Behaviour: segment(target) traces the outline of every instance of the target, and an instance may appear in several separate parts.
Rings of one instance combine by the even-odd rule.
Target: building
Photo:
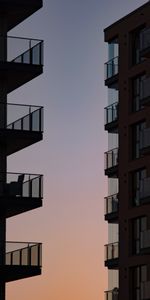
[[[19,174],[9,172],[7,168],[7,157],[41,140],[43,135],[43,107],[40,107],[32,105],[7,103],[7,95],[38,76],[43,73],[43,41],[39,40],[21,38],[8,36],[9,31],[42,7],[42,0],[0,0],[0,41],[1,45],[0,50],[0,139],[0,230],[0,299],[4,300],[6,283],[41,274],[41,255],[42,247],[41,243],[6,242],[6,219],[42,206],[42,201],[43,193],[42,189],[43,181],[43,176],[35,174],[24,174],[18,169]]]
[[[108,88],[108,105],[105,109],[105,129],[108,133],[108,150],[105,154],[105,174],[108,178],[108,194],[105,200],[105,219],[108,223],[108,243],[105,247],[105,265],[108,269],[108,291],[105,292],[106,300],[146,300],[150,299],[150,3],[149,1],[126,16],[122,18],[104,30],[105,40],[108,44],[108,61],[105,65],[105,84]]]

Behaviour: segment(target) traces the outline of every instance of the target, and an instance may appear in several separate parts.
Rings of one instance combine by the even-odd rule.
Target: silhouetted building
[[[150,1],[105,29],[105,40],[108,44],[108,61],[105,65],[105,84],[108,88],[108,105],[105,109],[105,129],[108,133],[108,150],[105,154],[105,173],[108,177],[108,194],[105,200],[105,219],[108,223],[108,243],[105,247],[105,265],[108,269],[108,291],[105,292],[106,300],[146,300],[150,299]]]
[[[8,282],[41,274],[41,243],[11,242],[6,242],[6,219],[42,206],[43,188],[43,176],[35,174],[24,174],[18,169],[18,174],[7,171],[7,157],[41,140],[43,135],[43,107],[40,107],[32,105],[7,103],[7,95],[16,89],[22,86],[39,75],[43,72],[43,41],[39,40],[14,37],[7,35],[9,30],[13,28],[42,7],[42,0],[0,0],[0,299],[5,300],[5,287]]]

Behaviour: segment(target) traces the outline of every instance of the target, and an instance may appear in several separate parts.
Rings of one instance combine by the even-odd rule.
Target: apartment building
[[[21,37],[8,36],[8,32],[42,7],[42,0],[0,0],[0,96],[0,299],[5,300],[6,296],[6,283],[41,274],[41,263],[42,247],[41,243],[18,241],[6,241],[6,219],[42,206],[43,190],[43,175],[24,173],[20,170],[16,173],[10,172],[7,162],[7,157],[42,140],[43,136],[43,106],[29,105],[21,103],[8,103],[7,98],[9,93],[11,100],[11,92],[27,83],[38,76],[43,72],[43,40],[28,39]]]
[[[146,300],[150,299],[150,2],[148,2],[111,25],[104,30],[105,40],[108,45],[108,60],[105,64],[105,85],[108,89],[108,105],[105,109],[105,129],[108,134],[108,149],[105,155],[105,174],[108,178],[108,193],[105,198],[105,219],[108,223],[108,243],[105,247],[105,265],[108,269],[108,289],[105,293],[105,300]]]

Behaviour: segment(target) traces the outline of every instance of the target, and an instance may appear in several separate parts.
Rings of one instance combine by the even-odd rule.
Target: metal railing
[[[140,35],[140,50],[142,51],[148,49],[150,46],[150,28],[146,28],[148,29],[143,30]]]
[[[109,291],[105,291],[105,300],[118,300],[119,296],[119,290],[117,287],[115,288],[114,289]]]
[[[140,149],[142,149],[150,147],[150,128],[147,128],[143,129],[140,133]]]
[[[117,242],[113,242],[115,243],[111,243],[104,246],[105,248],[105,261],[115,259],[119,257],[119,243]]]
[[[0,197],[6,196],[9,197],[18,197],[37,198],[43,198],[43,175],[20,173],[6,173],[6,179],[4,173],[0,173]]]
[[[118,120],[118,107],[119,103],[117,102],[114,103],[104,108],[105,114],[105,125],[117,120]]]
[[[118,60],[119,60],[118,56],[113,58],[112,59],[105,63],[105,80],[109,78],[113,77],[113,76],[118,74]]]
[[[144,102],[144,100],[148,99],[149,97],[150,99],[150,77],[148,77],[141,81],[141,87],[140,100]]]
[[[105,170],[109,168],[111,168],[118,165],[118,148],[114,148],[114,149],[108,151],[104,153],[105,163]]]
[[[33,243],[15,242],[6,242],[6,249],[5,264],[11,266],[34,266],[41,267],[42,265],[42,244],[40,243]]]
[[[105,214],[113,213],[118,212],[119,202],[118,198],[118,194],[114,194],[109,196],[108,196],[104,198],[104,204],[105,210]]]
[[[148,197],[150,198],[150,177],[145,177],[147,178],[141,179],[140,184],[140,198],[141,200],[145,198],[149,198]]]
[[[42,106],[25,105],[19,104],[12,104],[8,103],[6,104],[1,102],[0,105],[0,129],[6,128],[4,129],[21,130],[34,131],[39,132],[43,132],[43,110],[44,110]],[[6,121],[4,117],[4,116],[6,115]]]
[[[2,55],[2,59],[0,56],[0,61],[5,61],[19,63],[35,65],[43,65],[43,40],[33,39],[20,37],[10,36],[0,36],[0,43],[2,44],[7,43],[7,56],[5,60],[3,56]]]

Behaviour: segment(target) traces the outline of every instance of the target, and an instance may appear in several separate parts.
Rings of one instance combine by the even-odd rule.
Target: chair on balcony
[[[6,185],[8,186],[7,188],[7,192],[9,196],[22,196],[22,190],[24,178],[24,174],[22,174],[18,176],[18,181],[16,182],[17,181],[13,181]]]

